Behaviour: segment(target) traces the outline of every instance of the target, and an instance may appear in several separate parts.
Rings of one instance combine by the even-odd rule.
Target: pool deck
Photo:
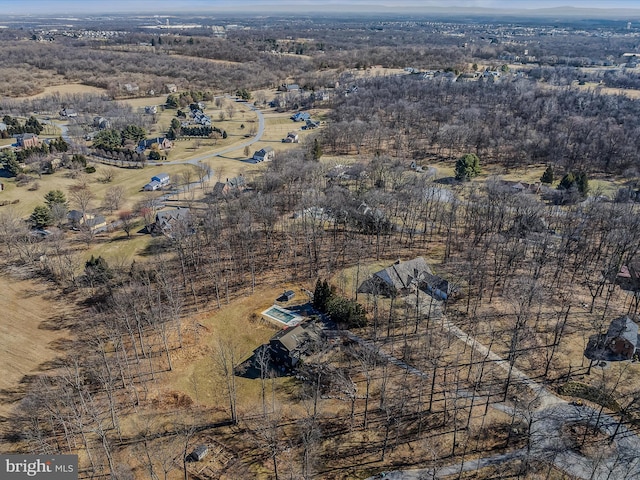
[[[279,324],[284,325],[287,327],[292,327],[297,325],[303,321],[304,317],[301,316],[291,311],[274,304],[270,307],[262,312],[261,311],[261,315],[271,321],[277,322]],[[278,312],[282,317],[289,317],[290,319],[286,321],[271,314]],[[276,312],[272,312],[275,310]]]

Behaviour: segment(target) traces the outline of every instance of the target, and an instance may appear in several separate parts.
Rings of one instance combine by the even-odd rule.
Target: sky
[[[464,8],[471,9],[486,8],[503,10],[553,8],[560,7],[593,8],[608,10],[618,8],[631,9],[640,9],[640,0],[414,0],[239,0],[80,0],[0,0],[0,10],[5,14],[58,14],[62,15],[92,13],[124,13],[128,12],[153,13],[204,12],[209,13],[234,11],[248,13],[263,11],[287,9],[302,13],[309,11],[361,11],[367,13],[382,11],[392,12],[400,9],[423,10],[430,8],[440,8],[455,9]]]

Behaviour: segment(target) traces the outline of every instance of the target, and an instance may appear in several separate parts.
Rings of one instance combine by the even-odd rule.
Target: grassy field
[[[110,188],[114,186],[122,186],[125,191],[125,200],[121,209],[131,208],[139,201],[159,194],[155,192],[145,192],[141,189],[155,174],[164,172],[175,176],[188,169],[195,170],[192,165],[149,165],[143,169],[124,169],[98,164],[96,173],[86,175],[87,182],[95,197],[91,205],[91,210],[99,210],[106,192]],[[19,200],[18,204],[14,205],[16,212],[22,216],[28,216],[38,204],[44,204],[44,196],[48,191],[59,189],[65,193],[72,209],[76,207],[69,193],[70,188],[79,181],[71,177],[69,170],[62,169],[51,175],[44,175],[35,179],[31,186],[18,187],[13,179],[4,180],[5,190],[1,195],[2,200],[12,201]],[[114,180],[109,183],[100,183],[101,172],[107,169],[114,169]],[[30,190],[35,182],[39,185],[37,190]]]
[[[228,405],[222,378],[214,373],[220,370],[216,363],[216,350],[220,340],[231,341],[238,357],[237,364],[249,357],[255,348],[269,340],[281,327],[260,319],[259,314],[274,303],[275,299],[286,289],[294,289],[297,299],[305,299],[298,285],[278,284],[262,285],[253,295],[235,300],[215,312],[195,316],[189,320],[197,333],[197,343],[190,356],[179,360],[173,372],[167,377],[164,387],[168,391],[180,391],[190,396],[197,403],[204,406]],[[244,412],[260,403],[260,381],[236,376],[238,391],[238,409]],[[290,380],[286,378],[275,379],[275,387],[279,390],[285,389]]]
[[[125,189],[124,201],[119,210],[132,209],[140,201],[158,196],[160,192],[145,192],[140,189],[157,173],[164,172],[176,177],[189,169],[193,170],[192,180],[196,180],[195,167],[191,165],[168,165],[163,162],[151,162],[143,169],[125,169],[96,163],[97,172],[93,174],[81,174],[86,180],[95,197],[90,206],[90,210],[106,215],[108,221],[117,220],[117,212],[105,212],[101,207],[106,192],[113,186],[121,186]],[[205,112],[214,120],[214,124],[228,132],[228,139],[191,139],[175,142],[175,146],[169,154],[169,161],[185,160],[246,141],[253,125],[257,126],[257,117],[247,104],[226,100],[219,110],[210,102]],[[13,179],[4,180],[5,190],[1,195],[1,200],[10,202],[17,201],[15,205],[0,208],[14,209],[17,214],[26,218],[36,206],[44,203],[44,196],[48,191],[59,189],[66,193],[70,209],[77,208],[69,192],[71,187],[79,181],[73,178],[70,171],[62,169],[55,173],[37,178],[29,185],[18,187]],[[134,232],[129,240],[122,231],[100,234],[89,247],[72,236],[77,235],[69,231],[70,240],[76,242],[83,262],[92,255],[104,257],[112,265],[125,265],[138,258],[150,241],[150,237]],[[205,161],[214,171],[206,186],[211,186],[217,181],[242,174],[249,179],[265,169],[267,164],[254,164],[247,162],[243,146],[221,157],[213,157]],[[295,144],[282,144],[281,139],[290,131],[302,126],[291,121],[288,113],[274,113],[267,110],[264,140],[248,148],[250,157],[255,150],[271,145],[281,151],[296,148]],[[149,134],[161,134],[167,130],[176,110],[167,109],[158,113],[159,121]],[[136,108],[163,103],[165,96],[126,100]],[[53,88],[63,93],[99,90],[73,84]],[[235,111],[232,119],[216,120],[223,111],[228,118],[226,107],[232,104]],[[99,180],[107,170],[112,171],[114,177],[111,183],[103,183]],[[203,197],[204,190],[196,187],[193,191],[193,199],[197,201]],[[178,195],[174,200],[184,200],[184,195]],[[48,132],[54,136],[60,132]],[[299,131],[302,137],[308,133]]]
[[[0,378],[0,389],[9,389],[18,385],[23,376],[43,371],[41,366],[54,359],[59,353],[55,343],[68,337],[68,332],[56,329],[56,323],[64,323],[65,318],[73,313],[69,302],[62,302],[55,298],[53,291],[48,283],[15,279],[6,274],[0,274],[0,289],[3,293],[3,312],[0,324],[0,363],[2,367],[2,374]],[[10,407],[6,404],[0,404],[0,414],[5,413]]]
[[[90,93],[98,95],[107,94],[106,90],[101,88],[80,84],[60,84],[62,85],[46,86],[42,92],[32,96],[22,97],[27,99],[38,98],[55,94],[59,94],[63,95],[68,94]]]

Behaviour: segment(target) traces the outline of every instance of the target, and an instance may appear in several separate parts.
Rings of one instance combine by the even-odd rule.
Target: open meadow
[[[64,299],[46,282],[31,280],[21,280],[14,274],[5,272],[0,275],[0,288],[3,293],[3,307],[0,325],[0,365],[2,365],[2,375],[0,379],[0,389],[3,393],[3,400],[0,404],[0,416],[7,415],[20,397],[6,394],[16,388],[20,388],[23,378],[33,376],[47,372],[54,361],[63,354],[65,342],[74,335],[65,328],[74,314],[75,307]]]

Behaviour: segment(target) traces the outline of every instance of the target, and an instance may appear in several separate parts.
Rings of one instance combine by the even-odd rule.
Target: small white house
[[[161,187],[162,187],[166,186],[170,184],[170,178],[169,174],[165,173],[161,173],[151,177],[151,182],[155,181],[159,183]]]
[[[161,187],[160,183],[156,181],[152,181],[148,183],[142,188],[146,191],[154,191],[160,189]]]
[[[287,135],[287,137],[283,139],[282,140],[283,143],[298,143],[299,141],[299,137],[297,133],[293,132],[289,132]]]

